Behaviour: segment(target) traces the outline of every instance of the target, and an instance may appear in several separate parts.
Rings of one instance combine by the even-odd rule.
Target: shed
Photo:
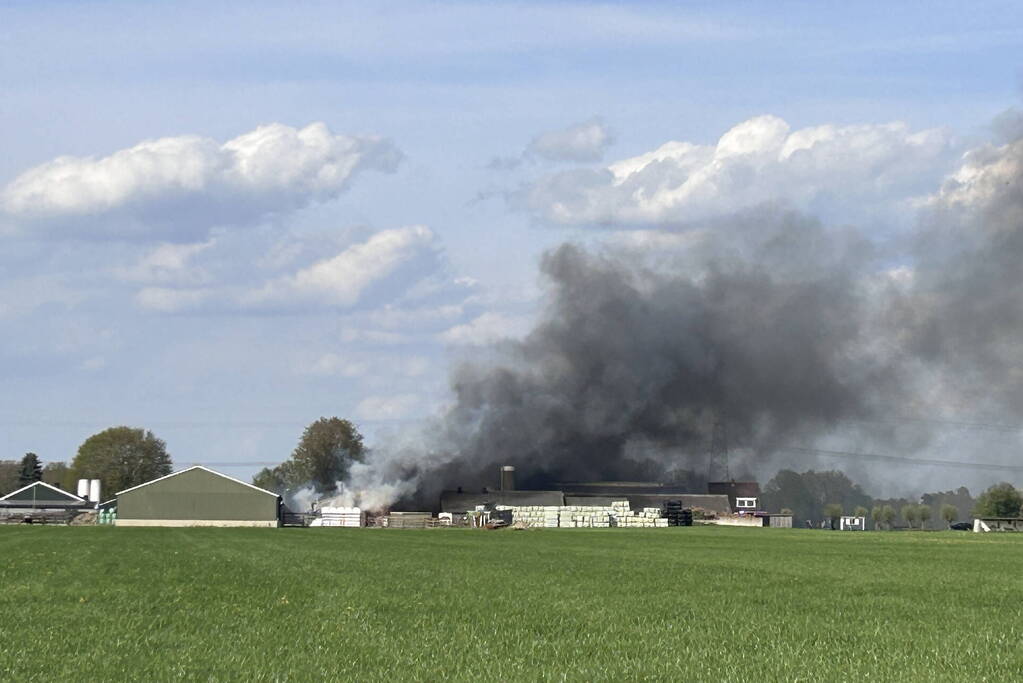
[[[89,501],[69,492],[41,481],[37,481],[14,491],[0,498],[0,508],[10,513],[28,510],[76,510],[82,508],[89,507]]]
[[[117,511],[116,526],[215,526],[278,527],[283,506],[280,495],[198,465],[117,493]]]

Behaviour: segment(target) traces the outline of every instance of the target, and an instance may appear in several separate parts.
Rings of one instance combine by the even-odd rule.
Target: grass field
[[[752,681],[775,680],[1018,680],[1023,674],[1023,536],[948,532],[868,533],[712,528],[637,530],[535,530],[529,531],[301,529],[121,529],[105,527],[0,527],[0,681],[110,680],[609,680],[666,679]]]

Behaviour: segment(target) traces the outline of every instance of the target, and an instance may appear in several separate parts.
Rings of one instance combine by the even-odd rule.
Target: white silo
[[[90,502],[98,503],[101,502],[100,497],[101,492],[99,479],[92,479],[89,483],[89,498]]]
[[[81,498],[88,498],[89,494],[89,479],[79,479],[77,485],[77,496]]]

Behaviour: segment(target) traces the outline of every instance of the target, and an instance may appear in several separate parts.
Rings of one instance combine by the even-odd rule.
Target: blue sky
[[[236,476],[249,477],[261,463],[285,460],[305,425],[324,414],[352,417],[372,439],[437,411],[447,400],[448,369],[500,337],[524,334],[543,299],[536,264],[542,251],[565,240],[651,245],[689,220],[714,217],[755,202],[781,200],[835,223],[853,222],[885,235],[913,222],[913,209],[955,171],[964,152],[993,138],[991,120],[1019,103],[1023,12],[1017,3],[647,3],[93,3],[24,2],[0,5],[0,187],[4,197],[0,215],[0,457],[15,458],[31,449],[47,460],[69,460],[88,435],[116,424],[145,426],[166,440],[176,464],[217,463]],[[788,163],[786,153],[743,181],[713,151],[721,137],[741,124],[733,145],[802,145],[805,137],[827,138],[815,170]],[[634,203],[621,187],[653,194],[682,170],[710,174],[706,183]],[[686,156],[671,156],[665,177],[636,159],[674,141],[695,146]]]

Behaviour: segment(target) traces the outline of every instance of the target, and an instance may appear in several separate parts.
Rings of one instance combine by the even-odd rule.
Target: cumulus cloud
[[[793,131],[785,121],[775,116],[758,116],[731,128],[713,146],[672,140],[647,153],[618,161],[600,169],[574,169],[546,177],[527,188],[522,197],[527,207],[549,221],[565,224],[644,225],[687,222],[720,215],[771,200],[782,200],[819,211],[824,203],[856,208],[866,200],[901,202],[905,196],[928,186],[940,172],[937,162],[950,152],[950,135],[940,128],[913,132],[905,123],[816,126]]]
[[[568,161],[577,162],[600,161],[607,147],[614,141],[606,126],[597,118],[562,129],[544,132],[533,138],[526,151],[526,155],[550,161]]]
[[[434,270],[436,263],[436,237],[430,229],[423,225],[380,231],[365,241],[352,245],[333,257],[319,261],[293,274],[271,282],[251,297],[253,303],[313,299],[344,307],[355,305],[369,288],[401,272],[418,281],[421,275]]]
[[[571,162],[580,163],[601,161],[606,150],[614,141],[612,134],[599,117],[587,121],[571,125],[565,128],[543,132],[535,136],[523,151],[517,155],[502,157],[494,157],[487,165],[488,169],[496,171],[509,171],[519,168],[525,162]],[[480,198],[486,198],[487,192],[482,192]]]
[[[23,172],[0,192],[0,209],[13,223],[38,230],[50,229],[81,236],[108,235],[123,237],[162,235],[170,239],[186,239],[204,234],[211,226],[242,224],[339,196],[359,173],[369,170],[394,172],[403,155],[389,140],[375,137],[356,137],[333,134],[324,123],[314,123],[300,129],[276,123],[265,125],[221,144],[212,139],[191,135],[145,141],[102,158],[65,156]]]
[[[1007,192],[1019,192],[1019,180],[1023,173],[1023,133],[1019,139],[1004,145],[987,145],[971,150],[965,154],[959,167],[943,184],[938,192],[927,199],[925,203],[933,207],[968,210],[987,207]]]
[[[525,318],[510,316],[494,312],[487,312],[466,323],[454,326],[439,335],[440,339],[447,344],[458,346],[478,346],[491,344],[503,339],[519,337],[527,330],[528,322]]]
[[[147,285],[135,294],[135,302],[141,308],[155,312],[178,313],[197,310],[238,311],[308,310],[322,308],[362,311],[363,318],[375,327],[393,326],[406,319],[435,320],[435,326],[461,313],[461,303],[452,303],[450,296],[465,296],[469,290],[446,275],[446,266],[437,236],[426,226],[411,226],[380,231],[317,260],[291,265],[287,271],[268,278],[244,269],[239,273],[232,273],[234,259],[213,252],[221,247],[217,241],[188,245],[162,245],[148,252],[137,264],[121,271],[122,278],[141,282]],[[194,255],[205,252],[210,256],[201,268],[189,261]],[[423,290],[431,294],[432,299],[424,299]],[[440,287],[439,282],[448,282],[448,288]]]

